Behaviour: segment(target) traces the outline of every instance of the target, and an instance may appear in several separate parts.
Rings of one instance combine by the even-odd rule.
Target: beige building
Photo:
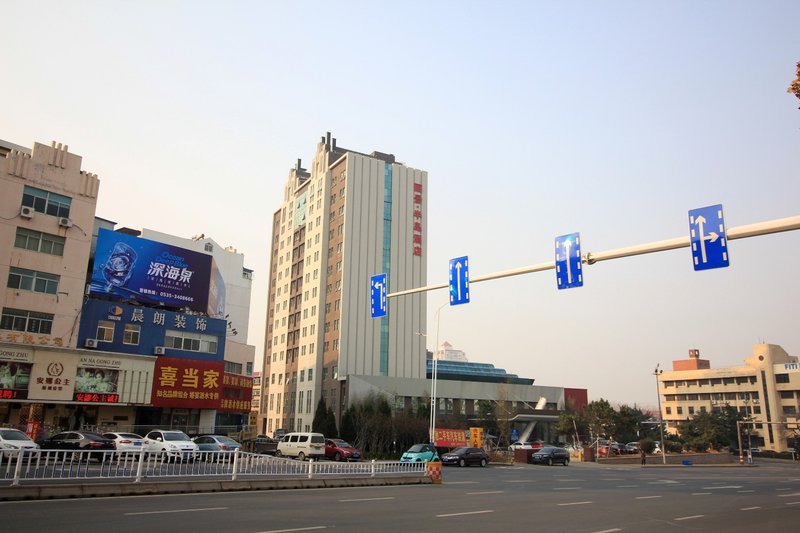
[[[662,416],[670,433],[676,434],[678,423],[698,413],[728,406],[734,406],[743,417],[752,417],[753,424],[749,434],[752,446],[777,451],[786,451],[800,435],[798,428],[798,412],[800,408],[800,367],[797,356],[790,356],[780,346],[768,344],[758,344],[753,347],[753,356],[745,358],[743,366],[718,369],[712,369],[709,361],[700,358],[699,350],[689,350],[689,359],[673,361],[673,371],[658,374],[659,393],[662,398]]]
[[[426,352],[423,335],[426,327],[426,297],[424,293],[389,300],[389,316],[374,320],[370,315],[370,276],[386,272],[390,293],[426,285],[427,173],[397,162],[393,155],[373,151],[369,155],[337,146],[329,134],[318,143],[309,171],[301,167],[300,162],[291,170],[285,186],[283,202],[273,217],[264,362],[261,375],[262,397],[258,432],[272,434],[277,428],[310,431],[318,399],[323,398],[339,417],[347,404],[349,376],[378,376],[426,379]]]

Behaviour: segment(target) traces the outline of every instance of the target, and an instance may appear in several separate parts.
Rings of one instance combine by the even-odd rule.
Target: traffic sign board
[[[469,290],[469,279],[468,256],[451,259],[449,263],[450,305],[456,305],[469,303],[470,299]]]
[[[580,244],[580,236],[578,232],[565,235],[555,238],[556,270],[558,289],[565,289],[583,286],[581,253]]]
[[[691,247],[694,271],[728,267],[729,261],[722,205],[718,204],[701,208],[694,209],[689,211],[689,220]]]
[[[384,273],[383,273],[370,277],[371,309],[371,317],[374,318],[382,317],[387,315],[387,294],[388,290],[387,283],[387,275]]]

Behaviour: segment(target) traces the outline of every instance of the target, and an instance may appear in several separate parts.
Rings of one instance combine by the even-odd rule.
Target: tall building
[[[390,299],[388,317],[373,320],[370,316],[369,278],[374,274],[387,273],[390,293],[426,285],[427,173],[397,162],[393,155],[377,152],[366,154],[337,146],[329,133],[319,141],[309,170],[302,168],[300,160],[290,172],[284,190],[283,204],[274,212],[270,253],[271,260],[262,380],[261,433],[273,433],[275,429],[310,430],[317,402],[321,397],[339,418],[348,398],[348,383],[353,376],[426,379],[426,353],[423,335],[426,329],[426,293]]]
[[[778,451],[785,451],[796,444],[800,433],[797,414],[800,409],[800,366],[797,356],[789,356],[781,346],[766,344],[756,344],[752,350],[752,356],[745,358],[743,366],[713,369],[709,361],[700,358],[699,350],[689,350],[689,359],[673,361],[673,371],[658,374],[659,393],[662,397],[662,416],[670,433],[677,433],[679,423],[699,413],[730,407],[735,408],[745,420],[752,420],[741,429],[752,446]]]

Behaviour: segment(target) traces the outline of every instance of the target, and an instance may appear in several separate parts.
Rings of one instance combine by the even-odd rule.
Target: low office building
[[[744,426],[743,431],[748,432],[751,445],[774,451],[785,451],[792,446],[798,435],[798,412],[800,408],[800,367],[797,356],[791,356],[780,346],[768,344],[758,344],[753,347],[753,356],[745,358],[743,366],[716,369],[712,369],[709,361],[700,358],[699,350],[689,350],[689,359],[673,361],[673,371],[658,374],[659,393],[662,397],[662,415],[669,433],[676,434],[680,422],[697,414],[729,406],[736,408],[743,418],[752,418],[752,426]]]

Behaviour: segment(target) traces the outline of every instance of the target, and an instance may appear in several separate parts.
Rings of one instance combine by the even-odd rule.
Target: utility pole
[[[666,459],[665,454],[666,444],[664,438],[663,420],[662,415],[660,396],[659,390],[658,377],[663,371],[659,369],[660,363],[658,363],[653,373],[655,377],[656,381],[657,398],[658,402],[659,420],[659,424],[661,440],[661,444],[662,460],[663,464],[666,464]]]

